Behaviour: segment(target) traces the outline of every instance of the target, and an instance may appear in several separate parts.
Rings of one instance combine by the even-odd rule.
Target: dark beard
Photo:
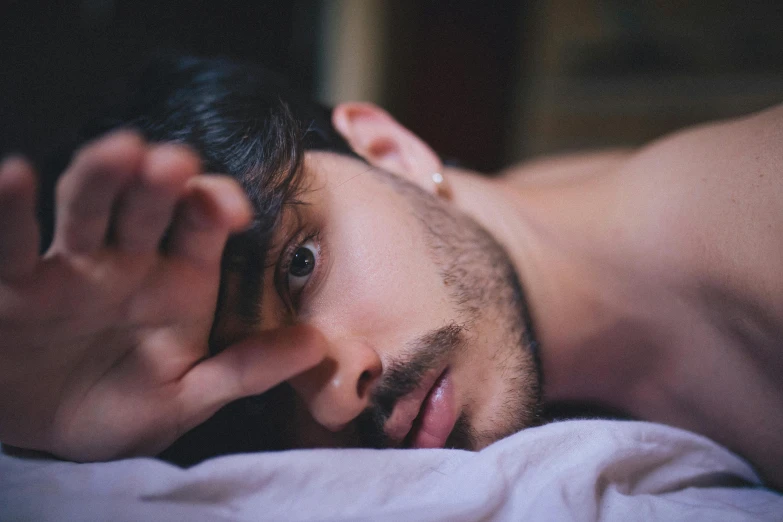
[[[435,369],[465,346],[464,327],[453,323],[447,326],[437,329],[423,336],[409,346],[407,351],[414,355],[408,360],[399,360],[392,363],[376,385],[372,397],[372,404],[360,414],[355,421],[355,432],[360,447],[377,448],[389,447],[392,443],[385,434],[384,425],[391,415],[398,400],[407,395],[420,386],[422,378],[431,370]]]
[[[486,319],[486,310],[493,311],[499,329],[506,333],[503,345],[519,347],[519,363],[515,378],[521,387],[514,396],[522,407],[517,419],[512,419],[515,415],[510,411],[508,416],[501,414],[510,430],[538,422],[543,384],[539,346],[529,306],[521,281],[509,256],[501,244],[485,229],[473,219],[426,192],[418,186],[400,177],[376,170],[378,177],[407,199],[425,232],[425,237],[432,259],[439,268],[445,285],[450,289],[452,300],[469,330],[473,324]]]
[[[518,367],[511,372],[517,385],[508,399],[508,411],[499,412],[497,430],[480,433],[473,429],[468,415],[461,413],[446,443],[447,448],[474,449],[511,434],[537,422],[541,395],[541,374],[538,347],[528,306],[519,278],[508,255],[500,244],[483,228],[471,218],[455,211],[417,186],[403,179],[381,171],[375,171],[381,180],[387,183],[410,203],[416,217],[423,227],[431,257],[438,267],[445,285],[450,289],[451,297],[466,331],[483,319],[485,310],[495,310],[501,328],[507,332],[505,346],[516,346],[520,348]],[[405,368],[403,364],[393,365],[387,372],[391,378],[382,380],[376,388],[372,405],[357,418],[355,426],[360,445],[373,448],[389,447],[389,441],[382,429],[391,414],[397,400],[414,389],[427,369],[425,353],[417,360],[413,360],[411,368]],[[428,363],[438,359],[433,356]]]

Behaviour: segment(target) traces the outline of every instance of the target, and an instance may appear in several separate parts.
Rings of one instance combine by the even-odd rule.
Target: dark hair
[[[185,143],[201,155],[205,171],[231,175],[243,186],[254,208],[254,224],[245,232],[229,240],[223,259],[223,272],[241,273],[244,279],[237,302],[241,304],[239,315],[249,319],[257,314],[261,279],[272,235],[284,204],[295,202],[301,183],[301,164],[304,150],[321,150],[353,155],[349,146],[331,125],[331,111],[314,102],[291,86],[281,77],[255,64],[230,60],[175,56],[160,56],[149,63],[127,86],[127,91],[97,118],[83,128],[77,139],[77,146],[118,128],[137,129],[148,141]],[[44,247],[51,242],[54,211],[54,181],[66,162],[62,157],[44,178],[40,208]]]
[[[263,254],[284,203],[295,199],[299,186],[301,161],[305,150],[323,150],[353,155],[351,149],[331,125],[331,111],[312,101],[292,87],[281,77],[255,64],[221,59],[166,56],[152,60],[130,84],[127,93],[80,132],[77,143],[82,144],[117,128],[132,128],[142,133],[146,139],[156,142],[174,142],[186,144],[202,155],[204,171],[227,174],[237,179],[247,193],[255,210],[255,221],[250,233]],[[45,245],[51,240],[51,226],[45,226]],[[52,212],[44,212],[45,221],[51,221]],[[60,160],[58,170],[64,165]]]
[[[81,132],[76,143],[84,143],[117,128],[133,128],[150,141],[185,143],[201,155],[205,171],[231,175],[243,186],[254,208],[254,223],[248,230],[230,239],[223,255],[223,275],[228,271],[242,274],[243,282],[238,301],[256,306],[259,301],[267,250],[284,205],[295,201],[300,190],[303,154],[307,150],[319,150],[354,155],[348,145],[331,125],[331,111],[312,101],[292,87],[281,77],[257,65],[223,59],[207,59],[191,57],[159,57],[146,66],[128,88],[128,92]],[[229,405],[204,425],[182,439],[166,453],[167,459],[187,465],[215,454],[273,448],[277,445],[272,439],[276,424],[265,413],[262,419],[248,420],[249,410],[263,408],[263,403],[245,400]],[[57,174],[68,163],[62,158],[50,162],[42,184],[40,211],[44,249],[51,241],[53,226],[53,189]],[[283,392],[274,389],[269,396],[282,412]],[[259,422],[266,424],[266,430],[254,429]],[[222,280],[218,311],[224,295]],[[243,310],[241,314],[254,314],[256,310]]]

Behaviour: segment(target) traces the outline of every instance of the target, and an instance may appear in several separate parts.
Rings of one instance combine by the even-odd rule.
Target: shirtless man
[[[186,60],[154,69],[126,115],[112,121],[141,132],[117,131],[79,151],[58,184],[53,242],[39,256],[32,167],[20,159],[7,160],[0,171],[0,384],[0,441],[80,461],[158,453],[232,400],[278,388],[273,408],[268,400],[255,420],[280,436],[278,447],[347,445],[480,448],[536,422],[539,402],[586,401],[702,433],[747,458],[773,487],[783,488],[783,176],[783,108],[682,131],[639,149],[541,160],[509,169],[494,178],[444,166],[429,146],[372,104],[345,103],[331,111],[331,121],[253,68],[225,62]],[[156,141],[185,142],[201,156],[202,163],[186,148]],[[221,171],[234,178],[204,175],[203,171]]]

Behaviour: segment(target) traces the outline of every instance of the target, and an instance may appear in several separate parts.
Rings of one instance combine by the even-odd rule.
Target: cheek
[[[421,332],[440,326],[450,318],[451,308],[439,273],[428,254],[427,247],[414,219],[404,214],[380,211],[376,208],[369,212],[360,206],[335,224],[329,249],[332,257],[328,283],[322,295],[318,314],[323,322],[333,328],[339,325],[348,331],[342,333],[371,337],[382,336],[390,342],[402,343]]]

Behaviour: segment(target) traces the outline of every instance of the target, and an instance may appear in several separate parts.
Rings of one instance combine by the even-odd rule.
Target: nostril
[[[360,398],[364,398],[365,394],[367,393],[368,389],[372,382],[373,378],[373,374],[368,370],[364,370],[360,375],[357,384],[357,393]]]

